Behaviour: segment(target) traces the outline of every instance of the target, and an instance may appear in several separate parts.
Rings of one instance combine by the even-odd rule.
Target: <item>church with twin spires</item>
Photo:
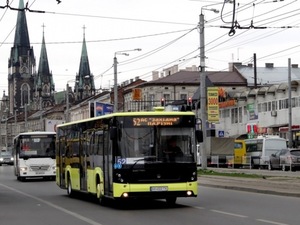
[[[19,0],[19,9],[22,9],[18,12],[15,32],[14,43],[11,49],[10,56],[8,60],[8,96],[2,96],[8,100],[8,107],[10,114],[14,114],[16,111],[20,112],[25,110],[43,110],[53,106],[57,103],[55,99],[55,85],[52,72],[50,69],[47,54],[44,31],[44,25],[43,28],[43,34],[39,60],[38,67],[37,66],[33,48],[30,44],[29,35],[26,18],[26,13],[24,9],[24,0]],[[79,101],[95,94],[95,89],[94,78],[90,70],[85,37],[85,32],[83,38],[82,48],[79,68],[79,72],[75,76],[75,84],[74,91],[70,88],[67,90],[70,101]]]

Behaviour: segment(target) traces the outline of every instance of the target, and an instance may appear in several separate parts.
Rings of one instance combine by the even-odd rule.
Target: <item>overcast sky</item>
[[[300,2],[296,0],[287,0],[275,2],[271,0],[259,0],[255,1],[247,0],[236,1],[234,19],[241,28],[249,27],[252,21],[252,29],[237,29],[221,28],[221,26],[231,27],[233,16],[233,3],[222,4],[222,0],[203,1],[181,0],[61,0],[60,5],[54,0],[30,0],[28,5],[31,10],[42,10],[46,13],[26,12],[31,47],[33,46],[36,59],[38,66],[44,25],[44,31],[49,64],[54,79],[56,92],[64,90],[67,82],[73,87],[76,74],[79,70],[79,65],[84,31],[86,39],[91,72],[94,76],[96,88],[110,88],[113,84],[113,59],[116,52],[128,50],[129,56],[117,54],[118,62],[118,83],[137,77],[147,80],[152,79],[152,71],[158,71],[176,64],[182,69],[194,65],[199,66],[200,62],[199,55],[199,16],[202,10],[206,21],[205,26],[205,41],[206,69],[211,71],[228,70],[228,63],[233,61],[247,64],[253,62],[253,54],[256,53],[258,67],[273,62],[275,66],[287,66],[289,57],[293,64],[300,64]],[[13,43],[17,16],[17,11],[6,9],[0,9],[0,74],[1,78],[0,89],[7,91],[8,60]],[[10,0],[10,6],[18,8],[19,0]],[[6,6],[6,0],[0,0],[0,6]],[[217,9],[220,13],[216,13],[205,9]],[[129,51],[140,47],[143,51]],[[263,27],[267,29],[253,29]]]

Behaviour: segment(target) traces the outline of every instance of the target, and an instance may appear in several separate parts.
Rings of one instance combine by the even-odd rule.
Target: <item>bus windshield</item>
[[[49,157],[54,158],[55,156],[55,139],[50,137],[37,137],[25,136],[20,138],[19,155],[20,158],[42,157]]]
[[[171,159],[174,161],[181,161],[194,162],[194,152],[195,144],[191,145],[196,141],[191,139],[194,137],[193,132],[193,128],[188,125],[187,127],[167,126],[151,126],[126,126],[126,122],[121,132],[119,140],[117,157],[120,157],[126,159],[127,164],[134,163],[137,158],[148,159],[146,158],[156,159],[157,161]]]

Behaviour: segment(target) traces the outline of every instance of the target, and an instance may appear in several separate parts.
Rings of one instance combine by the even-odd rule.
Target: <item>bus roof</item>
[[[249,139],[245,139],[246,142],[250,142],[253,141],[251,142],[258,140],[274,139],[283,140],[287,140],[276,135],[266,135],[264,136],[258,136],[257,138]]]
[[[31,132],[27,132],[19,133],[19,134],[15,136],[15,138],[19,136],[23,135],[27,136],[26,135],[30,136],[31,135],[53,135],[51,134],[56,135],[56,132],[44,131],[33,131]]]
[[[183,111],[138,111],[136,112],[121,112],[113,113],[101,116],[89,118],[81,120],[74,121],[62,124],[57,125],[57,127],[61,127],[65,126],[79,123],[84,122],[94,121],[99,119],[103,119],[115,117],[137,116],[195,116],[195,114],[193,112],[189,111],[181,112]]]

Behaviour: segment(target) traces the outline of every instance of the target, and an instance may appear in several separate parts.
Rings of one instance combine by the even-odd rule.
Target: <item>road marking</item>
[[[48,205],[49,206],[61,211],[72,216],[89,224],[94,225],[103,225],[99,223],[90,219],[86,217],[79,215],[76,213],[68,210],[52,203],[26,193],[13,188],[2,184],[0,183],[1,186],[15,192],[31,198]]]
[[[277,222],[268,220],[261,219],[257,219],[257,221],[263,222],[271,224],[280,225],[287,225],[289,224],[281,223]]]
[[[202,207],[193,206],[193,208],[202,210],[206,208]]]
[[[215,210],[210,210],[210,211],[222,214],[233,216],[243,218],[247,218],[248,216],[243,215],[239,214],[236,214],[223,211]]]

